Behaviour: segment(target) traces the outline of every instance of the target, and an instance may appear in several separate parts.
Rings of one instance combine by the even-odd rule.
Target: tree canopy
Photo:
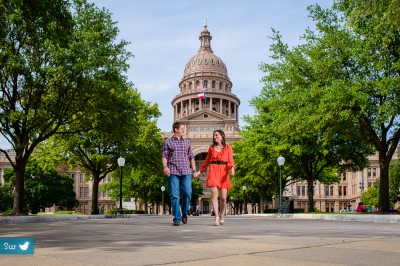
[[[128,69],[127,60],[131,54],[124,49],[128,42],[117,40],[118,29],[112,20],[109,12],[99,9],[83,0],[66,1],[62,0],[49,1],[45,0],[31,1],[0,1],[0,60],[2,64],[0,79],[0,133],[9,141],[15,153],[15,161],[10,158],[9,151],[0,149],[6,156],[16,173],[16,181],[13,214],[23,214],[24,184],[25,167],[32,153],[39,144],[56,134],[75,134],[99,127],[101,119],[97,119],[98,123],[94,123],[92,117],[96,114],[100,118],[102,111],[112,104],[113,96],[116,91],[125,90],[129,87],[123,74]]]
[[[250,128],[246,129],[255,135],[265,135],[260,138],[261,146],[274,156],[273,161],[281,153],[285,158],[292,178],[307,179],[308,187],[309,208],[313,203],[313,182],[318,180],[324,183],[335,182],[335,173],[347,170],[353,171],[364,168],[367,164],[366,156],[376,151],[379,156],[380,168],[379,207],[381,211],[389,211],[388,168],[392,157],[398,146],[400,136],[399,75],[400,36],[399,27],[388,26],[389,17],[398,22],[398,13],[392,12],[399,9],[393,4],[397,1],[384,1],[388,6],[375,1],[339,0],[331,8],[323,9],[317,4],[309,7],[310,16],[315,22],[315,31],[308,29],[303,36],[304,44],[291,48],[284,44],[278,31],[273,30],[271,50],[274,63],[260,65],[261,70],[266,73],[262,80],[264,87],[260,95],[251,101],[256,110],[256,115],[250,119]]]

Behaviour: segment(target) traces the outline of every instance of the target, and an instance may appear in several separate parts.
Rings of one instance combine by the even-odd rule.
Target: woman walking
[[[213,133],[213,144],[209,146],[207,156],[204,162],[200,168],[200,172],[204,172],[208,170],[208,174],[206,184],[211,190],[212,202],[215,218],[214,225],[224,225],[224,219],[226,203],[227,190],[231,188],[230,177],[235,174],[235,167],[233,158],[232,147],[225,142],[225,133],[221,130],[215,130]],[[220,191],[220,201],[218,205],[218,195]]]

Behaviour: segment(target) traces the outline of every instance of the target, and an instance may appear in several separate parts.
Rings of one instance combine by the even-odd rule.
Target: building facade
[[[361,200],[362,194],[375,184],[380,177],[379,159],[377,154],[369,157],[369,161],[370,165],[362,170],[357,172],[347,172],[339,173],[340,179],[339,183],[335,184],[327,185],[319,182],[315,182],[314,189],[314,205],[317,211],[326,212],[338,212],[346,210],[355,210]],[[308,207],[307,182],[303,181],[294,183],[286,187],[283,192],[283,196],[294,201],[294,208],[301,208],[307,211]],[[394,162],[398,161],[398,156],[396,152],[391,160]]]

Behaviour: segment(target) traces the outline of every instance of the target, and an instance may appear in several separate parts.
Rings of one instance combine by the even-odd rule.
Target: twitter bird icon
[[[0,255],[3,254],[34,254],[34,239],[32,238],[8,238],[0,237]]]
[[[19,248],[24,251],[25,251],[29,248],[29,244],[30,244],[27,240],[25,243],[21,245],[22,244],[19,244]]]

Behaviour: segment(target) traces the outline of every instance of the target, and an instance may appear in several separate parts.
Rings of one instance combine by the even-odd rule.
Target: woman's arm
[[[206,171],[210,161],[211,160],[212,152],[213,147],[211,146],[209,146],[209,147],[206,159],[205,160],[201,166],[200,168],[200,172],[204,172]]]

